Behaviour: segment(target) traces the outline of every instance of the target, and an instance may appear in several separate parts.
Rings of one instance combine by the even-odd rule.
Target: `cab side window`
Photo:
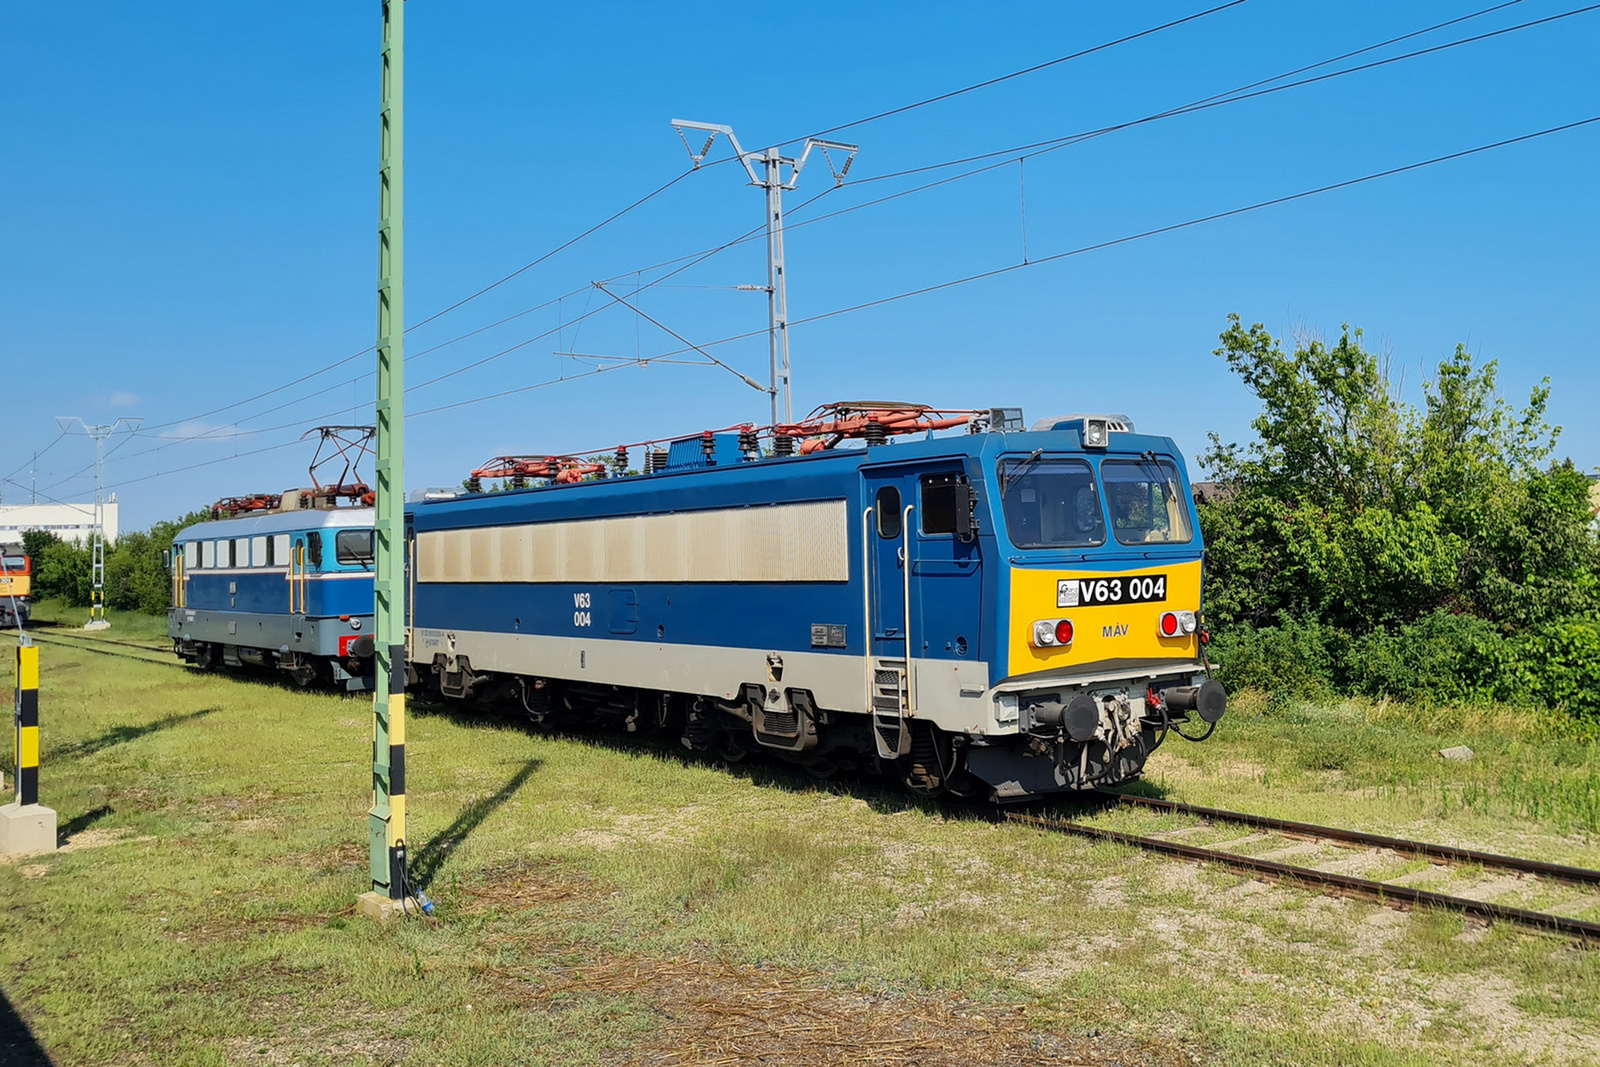
[[[877,514],[877,529],[880,537],[886,539],[898,539],[902,533],[902,521],[901,498],[898,487],[892,486],[882,486],[876,494],[875,507]]]
[[[957,531],[957,512],[965,486],[958,474],[952,473],[923,475],[920,480],[921,496],[921,532],[926,535],[952,534]]]

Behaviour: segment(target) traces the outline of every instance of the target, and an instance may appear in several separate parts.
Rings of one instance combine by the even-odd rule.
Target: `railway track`
[[[56,632],[44,634],[32,629],[29,633],[33,640],[49,645],[145,663],[187,669],[187,664],[170,656],[169,650],[132,642],[124,642],[107,639],[80,637],[67,638]],[[141,655],[129,649],[135,649],[150,655]],[[120,646],[116,648],[100,647],[106,645]]]
[[[1330,894],[1365,899],[1397,908],[1438,907],[1489,921],[1503,921],[1564,935],[1600,946],[1600,923],[1550,911],[1543,911],[1330,870],[1176,840],[1173,834],[1194,830],[1194,826],[1142,835],[1049,816],[1006,812],[1005,820],[1052,832],[1068,833],[1195,861],[1218,864],[1266,880],[1319,889]],[[1196,817],[1206,822],[1249,826],[1255,833],[1230,845],[1257,844],[1275,834],[1291,840],[1326,842],[1344,848],[1363,848],[1423,859],[1435,864],[1468,866],[1534,876],[1545,882],[1600,891],[1600,871],[1468,849],[1168,801],[1100,791],[1121,805]],[[1559,904],[1571,911],[1574,904],[1591,908],[1598,902],[1592,897]]]
[[[32,636],[41,636],[40,630],[45,631],[45,636],[58,636],[81,641],[92,641],[98,644],[110,644],[153,652],[170,653],[172,648],[170,640],[155,644],[149,642],[127,641],[104,637],[89,637],[78,627],[60,627],[58,623],[47,621],[37,621],[29,625],[29,631]]]

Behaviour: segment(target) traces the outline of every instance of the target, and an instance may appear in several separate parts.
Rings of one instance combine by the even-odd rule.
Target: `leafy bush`
[[[1336,343],[1299,339],[1290,353],[1258,323],[1246,330],[1234,314],[1216,351],[1262,402],[1249,445],[1225,444],[1215,436],[1200,462],[1224,488],[1198,506],[1207,545],[1207,616],[1217,636],[1213,648],[1226,684],[1303,692],[1330,688],[1435,702],[1489,699],[1525,701],[1578,710],[1600,710],[1600,543],[1589,500],[1591,481],[1569,462],[1551,462],[1560,430],[1544,421],[1551,388],[1542,382],[1519,410],[1498,396],[1496,363],[1478,364],[1460,347],[1423,384],[1420,408],[1402,401],[1383,360],[1363,349],[1361,332],[1345,327]]]
[[[28,546],[34,562],[34,595],[36,599],[59,597],[76,606],[86,606],[91,602],[92,582],[92,555],[88,550],[49,534],[49,539],[40,543],[38,547]]]
[[[1514,655],[1512,668],[1518,686],[1525,689],[1532,700],[1543,704],[1589,714],[1600,714],[1600,619],[1590,616],[1565,619],[1519,637],[1511,642]]]
[[[1347,689],[1373,696],[1401,696],[1426,703],[1465,702],[1486,698],[1511,699],[1515,694],[1510,647],[1499,628],[1486,620],[1439,611],[1393,630],[1376,630],[1352,639],[1345,654],[1341,680]]]
[[[155,523],[150,530],[125,533],[107,549],[105,559],[105,597],[109,610],[136,611],[157,615],[166,613],[170,600],[170,574],[163,561],[163,553],[170,549],[175,536],[183,527],[211,518],[209,511],[194,511],[177,520]],[[40,599],[59,597],[80,608],[90,605],[93,587],[92,549],[67,542],[47,531],[27,531],[24,536],[24,548],[35,561],[35,598]]]
[[[1216,664],[1220,678],[1229,689],[1257,688],[1270,691],[1280,690],[1306,694],[1317,694],[1332,689],[1335,663],[1329,644],[1338,645],[1344,636],[1316,622],[1303,623],[1284,618],[1278,625],[1259,627],[1243,624],[1225,629],[1216,635],[1208,652]]]

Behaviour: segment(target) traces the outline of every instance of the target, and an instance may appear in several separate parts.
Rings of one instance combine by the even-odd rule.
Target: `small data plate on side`
[[[846,638],[846,626],[839,624],[819,624],[811,624],[811,648],[845,648],[847,643]]]

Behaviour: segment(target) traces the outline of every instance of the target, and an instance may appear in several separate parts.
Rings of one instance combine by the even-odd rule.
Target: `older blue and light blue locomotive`
[[[1127,781],[1172,730],[1216,723],[1227,699],[1205,664],[1200,621],[1202,542],[1181,457],[1170,438],[1138,434],[1124,417],[1084,416],[1045,420],[1024,431],[1019,414],[1003,409],[969,418],[970,433],[891,442],[892,434],[940,425],[912,405],[853,405],[810,427],[799,453],[780,435],[776,455],[763,455],[752,432],[708,434],[648,454],[643,475],[584,479],[571,467],[540,487],[415,502],[408,508],[408,678],[448,700],[517,706],[538,722],[612,722],[631,730],[660,730],[732,760],[765,751],[822,774],[854,766],[883,771],[925,796],[951,791],[1006,801]],[[857,436],[869,447],[830,447]]]
[[[323,684],[355,691],[372,688],[373,520],[370,506],[300,508],[301,493],[244,499],[255,506],[250,513],[197,524],[180,531],[174,542],[172,566],[173,594],[168,630],[178,656],[203,668],[250,668],[282,671],[302,685]]]

